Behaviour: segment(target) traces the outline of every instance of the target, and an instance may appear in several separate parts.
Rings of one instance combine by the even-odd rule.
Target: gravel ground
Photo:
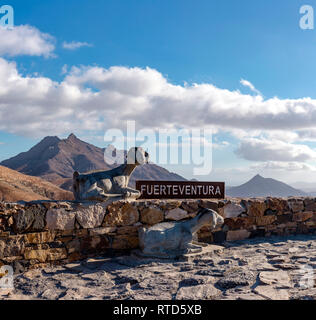
[[[314,271],[316,267],[316,236],[304,235],[302,236],[259,238],[231,243],[225,243],[222,252],[185,262],[138,258],[133,255],[110,258],[106,257],[100,257],[87,259],[80,262],[66,265],[28,271],[14,276],[14,289],[9,291],[0,288],[0,299],[67,299],[165,299],[169,300],[178,299],[205,299],[236,300],[265,299],[280,300],[297,299],[312,300],[316,299],[316,287],[314,287]]]

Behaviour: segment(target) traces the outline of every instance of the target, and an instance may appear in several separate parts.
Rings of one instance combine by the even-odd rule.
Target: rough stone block
[[[34,215],[34,221],[32,226],[32,230],[35,231],[41,231],[45,229],[46,224],[45,217],[46,211],[47,211],[45,207],[40,205],[36,205],[38,206],[33,206],[32,208]]]
[[[286,222],[291,222],[293,218],[292,214],[287,214],[283,215],[278,215],[277,218],[277,223],[279,224],[288,223]]]
[[[288,203],[288,201],[284,199],[274,198],[269,198],[265,200],[265,202],[268,210],[269,210],[273,212],[277,215],[282,215],[288,213],[290,210]]]
[[[128,234],[133,235],[138,234],[138,228],[140,227],[136,226],[128,226],[124,227],[118,227],[116,231],[116,232],[118,235],[123,234]]]
[[[24,235],[25,241],[26,243],[35,244],[45,243],[54,241],[55,237],[55,233],[51,231],[47,231],[45,232],[29,233]]]
[[[224,224],[228,226],[229,230],[247,229],[248,228],[255,224],[255,218],[251,217],[246,217],[242,218],[233,218],[225,219],[225,220]]]
[[[304,203],[302,199],[289,199],[288,202],[288,204],[293,213],[295,213],[300,212],[304,210]]]
[[[123,226],[132,225],[138,222],[139,220],[139,214],[138,209],[134,206],[132,204],[128,203],[122,204],[124,203],[120,202],[118,203],[114,203],[108,206],[108,211],[110,212],[106,215],[104,219],[103,226]]]
[[[106,209],[102,205],[98,205],[96,204],[94,205],[90,205],[84,206],[82,205],[76,212],[76,218],[81,227],[86,228],[94,228],[99,227],[102,223],[105,215]]]
[[[316,199],[314,198],[308,198],[304,199],[305,212],[306,211],[314,211],[315,213],[316,209]]]
[[[170,210],[180,207],[180,206],[182,202],[177,200],[175,200],[169,201],[171,200],[165,201],[166,200],[162,201],[158,201],[158,206],[159,206],[161,210],[166,211],[166,210]]]
[[[65,248],[53,248],[51,249],[45,250],[41,249],[37,250],[27,249],[24,254],[25,259],[30,260],[37,260],[40,262],[52,261],[59,260],[67,258],[67,252]]]
[[[217,212],[218,212],[218,202],[207,200],[200,200],[199,202],[199,206],[202,208],[212,209],[213,210]]]
[[[3,240],[0,240],[0,258],[14,256],[19,256],[23,255],[25,248],[24,236],[18,235],[16,236],[10,236],[10,237]]]
[[[99,227],[101,228],[97,228],[89,230],[89,235],[93,236],[95,235],[99,235],[110,234],[116,232],[117,228],[118,227]]]
[[[293,216],[293,221],[300,222],[306,221],[307,220],[313,217],[314,215],[314,213],[309,211],[310,212],[302,212],[294,213]]]
[[[169,210],[166,212],[165,213],[165,219],[168,220],[177,221],[182,220],[188,218],[189,218],[189,216],[188,212],[184,210],[179,208],[174,208],[176,209]]]
[[[152,225],[162,222],[164,219],[164,215],[163,211],[157,208],[153,207],[149,207],[142,210],[141,209],[140,216],[140,221],[145,224]]]
[[[204,284],[193,286],[184,286],[179,289],[177,293],[176,298],[178,300],[197,300],[214,299],[219,295],[221,294],[221,291],[217,289],[211,284],[210,283],[208,284]]]
[[[271,286],[270,286],[261,285],[254,288],[254,292],[261,296],[262,296],[270,300],[289,300],[289,294],[287,289],[277,289]]]
[[[245,201],[245,200],[240,203],[242,204],[247,208],[247,212],[248,216],[253,217],[259,217],[264,216],[265,211],[267,208],[267,204],[262,200],[251,200]]]
[[[264,226],[269,225],[273,223],[277,220],[277,217],[275,216],[262,216],[260,217],[256,217],[255,220],[255,225],[260,226]]]
[[[75,214],[76,213],[67,211],[64,209],[50,209],[49,211],[48,209],[46,216],[47,228],[51,230],[70,230],[74,229],[75,218]]]
[[[29,209],[24,210],[20,210],[20,212],[16,213],[13,215],[14,219],[14,229],[16,233],[21,233],[26,231],[31,228],[35,218],[34,213],[33,211],[28,208]]]
[[[181,205],[181,209],[185,210],[186,211],[189,213],[194,213],[199,211],[199,205],[197,201],[183,201]]]
[[[232,218],[239,217],[242,213],[246,212],[246,209],[239,203],[229,203],[224,206],[224,218]]]

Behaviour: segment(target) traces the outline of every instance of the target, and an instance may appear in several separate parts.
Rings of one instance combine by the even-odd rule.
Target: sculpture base
[[[222,252],[224,248],[223,246],[208,244],[203,244],[200,251],[198,252],[190,252],[182,254],[171,253],[169,254],[160,255],[154,254],[146,254],[142,252],[142,251],[138,249],[131,252],[133,253],[130,254],[137,256],[138,258],[149,259],[155,259],[172,260],[187,261],[191,261],[202,257],[214,255],[212,254],[220,253]]]

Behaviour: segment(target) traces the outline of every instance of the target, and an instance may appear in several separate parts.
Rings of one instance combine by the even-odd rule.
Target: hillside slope
[[[63,190],[56,186],[40,178],[26,175],[5,167],[0,166],[0,201],[6,201],[10,202],[21,201],[46,200],[72,200],[73,196],[71,192]]]

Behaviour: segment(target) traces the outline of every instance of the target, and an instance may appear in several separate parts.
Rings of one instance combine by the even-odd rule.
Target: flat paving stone
[[[117,257],[95,257],[59,266],[33,270],[14,275],[14,288],[9,291],[0,290],[0,300],[7,300],[63,300],[136,299],[165,300],[180,299],[249,300],[286,300],[290,299],[311,300],[315,299],[316,295],[314,286],[316,277],[316,235],[301,235],[297,236],[248,239],[236,242],[225,243],[221,246],[214,245],[206,246],[203,253],[188,255],[185,259],[169,260],[142,257],[134,254]],[[308,277],[305,270],[309,272]]]

